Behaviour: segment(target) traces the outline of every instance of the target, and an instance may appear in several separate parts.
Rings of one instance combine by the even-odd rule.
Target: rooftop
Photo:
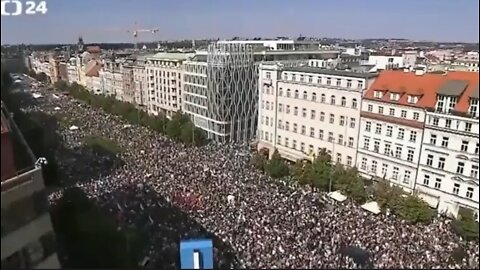
[[[282,69],[283,71],[298,72],[329,75],[359,78],[369,79],[378,76],[378,74],[376,73],[368,73],[356,72],[337,70],[319,68],[313,67],[309,67],[306,66],[302,67],[287,67]]]
[[[194,54],[192,53],[177,53],[159,52],[161,53],[157,53],[152,56],[148,57],[148,59],[160,60],[175,61],[183,61],[188,59],[194,56]]]

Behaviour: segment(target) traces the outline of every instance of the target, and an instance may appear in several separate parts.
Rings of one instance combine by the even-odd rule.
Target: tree
[[[461,237],[465,240],[470,241],[477,241],[478,243],[479,237],[479,224],[475,220],[473,215],[473,211],[465,208],[460,208],[457,219],[452,222],[452,230]]]
[[[36,75],[36,79],[41,82],[47,82],[48,80],[48,76],[43,72],[41,72]]]
[[[62,91],[67,91],[68,89],[68,85],[65,81],[61,80],[58,81],[54,83],[54,87]]]
[[[281,157],[276,148],[271,159],[268,163],[266,167],[266,170],[269,175],[274,178],[278,178],[283,177],[289,175],[289,169],[282,158]]]
[[[356,168],[349,168],[345,169],[339,164],[335,169],[333,173],[333,179],[334,177],[333,183],[336,189],[343,191],[345,194],[354,200],[359,203],[363,203],[368,199],[368,194],[365,188],[365,184],[362,178],[360,177]]]
[[[425,223],[430,222],[433,218],[434,214],[434,210],[430,208],[428,204],[420,198],[414,195],[407,195],[400,198],[398,206],[394,207],[393,212],[400,217],[405,220],[414,223],[419,223],[417,222]]]
[[[263,172],[265,172],[265,168],[267,163],[267,160],[264,155],[258,154],[260,153],[255,153],[252,157],[250,161],[250,164],[255,168]]]
[[[189,122],[185,123],[181,126],[180,139],[183,143],[188,144],[194,144],[194,127],[193,123]],[[177,121],[179,120],[175,120],[173,121]]]
[[[166,134],[170,137],[174,139],[178,139],[180,137],[181,131],[181,124],[178,120],[174,119],[172,119],[167,123]]]

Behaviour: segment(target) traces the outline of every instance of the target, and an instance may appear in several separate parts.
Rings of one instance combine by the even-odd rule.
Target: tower
[[[80,53],[84,51],[84,42],[82,37],[81,35],[78,39],[77,48],[78,52],[80,52]]]

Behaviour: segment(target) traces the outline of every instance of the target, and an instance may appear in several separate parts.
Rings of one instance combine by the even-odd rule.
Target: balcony
[[[268,79],[263,79],[263,84],[268,86],[272,86],[272,79],[270,79],[266,78]]]

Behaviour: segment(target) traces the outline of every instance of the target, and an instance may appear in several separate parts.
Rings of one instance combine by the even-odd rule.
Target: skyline
[[[78,36],[83,36],[86,43],[112,43],[121,42],[132,43],[133,39],[127,30],[132,29],[136,20],[141,28],[161,28],[157,35],[139,33],[138,42],[215,38],[228,39],[236,36],[249,38],[287,36],[293,38],[299,36],[355,39],[372,38],[399,38],[445,42],[464,42],[479,43],[479,1],[475,0],[448,1],[444,0],[402,1],[402,6],[397,6],[395,2],[374,0],[365,1],[343,0],[334,1],[306,0],[245,0],[241,1],[225,0],[175,0],[93,0],[75,1],[47,0],[48,13],[44,15],[24,15],[16,17],[1,16],[1,44],[35,44],[76,43]]]

